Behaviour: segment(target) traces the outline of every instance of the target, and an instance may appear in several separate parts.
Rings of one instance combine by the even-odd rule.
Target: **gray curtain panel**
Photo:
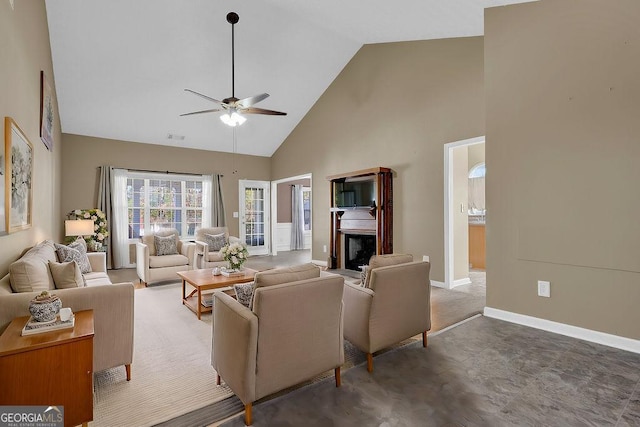
[[[226,226],[226,215],[224,205],[222,186],[222,175],[218,174],[213,174],[213,180],[211,200],[211,226],[216,227],[222,227]]]
[[[113,248],[112,241],[112,219],[111,186],[111,173],[113,168],[109,166],[100,166],[100,176],[96,206],[106,215],[107,229],[109,234],[105,242],[107,246],[107,268],[113,268],[112,258],[112,252]]]
[[[292,216],[291,239],[291,250],[299,250],[304,249],[304,218],[303,195],[303,189],[302,185],[292,185],[291,189],[292,193]]]

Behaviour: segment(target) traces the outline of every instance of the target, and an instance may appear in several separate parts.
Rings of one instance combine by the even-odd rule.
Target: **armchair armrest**
[[[208,258],[208,244],[205,242],[196,240],[194,242],[195,248],[194,246],[194,251],[192,264],[194,269],[204,268],[203,267],[206,262]]]
[[[87,256],[93,272],[107,272],[106,261],[106,252],[87,252]]]
[[[136,244],[136,270],[139,278],[145,282],[149,280],[148,272],[149,268],[149,249],[147,245],[138,241]]]
[[[189,265],[192,266],[194,265],[193,260],[194,262],[194,255],[195,247],[196,247],[195,243],[189,242],[179,242],[179,252],[183,255],[187,257],[189,261]]]
[[[344,303],[344,338],[360,348],[368,348],[370,343],[369,326],[370,311],[375,293],[371,290],[360,286],[345,282],[343,299]]]
[[[245,405],[255,400],[255,374],[257,354],[258,326],[258,318],[253,312],[228,295],[222,292],[214,292],[214,299],[212,345],[211,363],[213,367]]]

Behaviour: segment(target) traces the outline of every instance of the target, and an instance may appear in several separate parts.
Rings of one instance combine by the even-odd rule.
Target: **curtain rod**
[[[202,173],[184,172],[167,171],[155,170],[140,169],[126,168],[122,167],[124,168],[117,168],[120,169],[125,169],[129,171],[136,172],[158,173],[169,174],[184,175],[199,176],[206,175]],[[225,176],[222,174],[218,174],[222,177]],[[98,166],[99,169],[103,166]]]

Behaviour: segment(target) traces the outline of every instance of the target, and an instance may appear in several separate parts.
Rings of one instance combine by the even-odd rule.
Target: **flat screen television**
[[[359,207],[368,207],[375,206],[375,199],[376,193],[375,182],[371,180],[361,180],[357,181],[351,181],[335,182],[335,206],[340,208]]]

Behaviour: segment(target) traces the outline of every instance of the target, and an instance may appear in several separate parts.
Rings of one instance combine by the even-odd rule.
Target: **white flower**
[[[90,214],[87,212],[84,213],[84,218],[88,219],[90,218]]]
[[[97,216],[93,215],[92,214],[91,218],[94,222],[95,221],[97,220]]]
[[[104,240],[105,236],[101,233],[98,233],[97,235],[97,239],[100,241]]]
[[[101,227],[105,227],[106,225],[106,223],[104,222],[100,222],[99,225]]]
[[[75,215],[80,216],[81,214],[81,210],[78,209],[77,208],[74,212]]]
[[[244,257],[244,255],[241,251],[238,255],[238,258],[243,259]]]

